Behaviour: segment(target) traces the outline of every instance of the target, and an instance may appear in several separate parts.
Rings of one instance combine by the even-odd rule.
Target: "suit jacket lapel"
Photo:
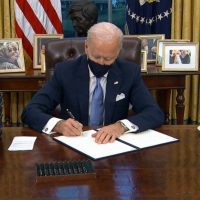
[[[76,82],[77,84],[77,94],[80,111],[80,118],[83,124],[86,125],[88,124],[88,120],[89,114],[88,115],[89,109],[89,76],[88,63],[86,57],[83,57],[83,58],[80,65],[77,69],[78,69],[77,74]]]
[[[105,102],[105,124],[110,124],[112,121],[114,109],[116,101],[116,97],[119,92],[122,80],[121,76],[121,72],[116,63],[114,63],[111,70],[109,72],[107,79],[106,93]]]

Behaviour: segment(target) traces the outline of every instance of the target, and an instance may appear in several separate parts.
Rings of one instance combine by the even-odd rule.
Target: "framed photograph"
[[[34,37],[34,44],[33,61],[33,68],[36,69],[41,69],[41,58],[40,54],[45,52],[45,44],[46,44],[51,41],[61,39],[63,38],[63,34],[35,34]]]
[[[165,39],[165,35],[163,34],[150,34],[146,35],[136,35],[136,37],[138,37],[142,40],[141,43],[141,49],[147,51],[147,63],[152,63],[156,62],[157,46],[157,41],[159,40],[163,40]]]
[[[147,52],[143,50],[141,52],[141,72],[147,72]]]
[[[0,73],[21,72],[25,72],[25,68],[24,59],[23,53],[22,40],[18,38],[11,38],[7,39],[0,39]]]
[[[198,71],[199,49],[199,43],[187,42],[185,43],[179,43],[167,44],[169,43],[163,44],[163,52],[162,67],[162,71]]]
[[[163,44],[168,43],[177,43],[177,42],[181,43],[190,42],[189,40],[183,40],[179,39],[181,40],[166,39],[164,40],[157,40],[157,48],[156,61],[156,65],[158,66],[162,66],[162,58],[163,48]]]

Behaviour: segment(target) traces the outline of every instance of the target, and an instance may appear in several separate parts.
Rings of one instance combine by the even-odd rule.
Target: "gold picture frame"
[[[142,50],[141,53],[141,72],[147,72],[147,52],[144,50]]]
[[[21,38],[3,38],[5,39],[0,39],[0,73],[8,73],[21,72],[25,72],[25,68],[23,51],[22,40]]]
[[[163,48],[163,44],[168,43],[177,43],[177,42],[181,43],[190,42],[190,40],[174,39],[165,39],[163,40],[158,40],[157,43],[157,47],[156,62],[156,66],[162,66],[162,58]]]
[[[194,42],[189,42],[181,43],[177,42],[177,43],[168,44],[168,43],[163,44],[163,52],[162,67],[162,71],[198,71],[199,65],[198,66],[199,58],[199,44]]]
[[[160,40],[164,40],[165,38],[165,34],[148,34],[146,35],[132,35],[133,37],[137,37],[141,39],[142,40],[141,43],[141,50],[143,50],[147,51],[147,63],[154,63],[156,62],[157,46],[157,41]]]
[[[45,55],[45,49],[41,49],[40,55],[41,65],[41,73],[46,73],[46,68]]]
[[[46,44],[50,41],[61,39],[64,37],[63,34],[35,34],[34,37],[34,43],[33,60],[33,68],[36,69],[41,69],[42,66],[41,61],[41,53],[45,53],[44,54],[46,53],[41,51],[45,51],[45,44]],[[42,69],[42,72],[45,72],[45,69]]]

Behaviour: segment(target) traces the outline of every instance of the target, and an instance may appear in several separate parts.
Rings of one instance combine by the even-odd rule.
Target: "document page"
[[[32,150],[36,139],[36,137],[28,136],[18,136],[14,137],[14,138],[9,148],[7,149],[10,151],[28,150]]]
[[[130,146],[116,140],[116,141],[112,143],[102,144],[97,144],[92,136],[92,134],[96,132],[95,130],[90,130],[88,131],[84,131],[81,136],[71,137],[66,136],[62,136],[54,137],[54,139],[59,141],[64,144],[73,148],[74,149],[78,150],[78,151],[83,153],[94,159],[98,159],[110,156],[119,154],[136,150],[136,149]]]
[[[131,133],[123,134],[123,135],[119,137],[119,140],[123,141],[127,143],[135,146],[139,148],[144,148],[158,145],[172,142],[177,141],[179,140],[175,138],[159,132],[150,129],[139,133]]]

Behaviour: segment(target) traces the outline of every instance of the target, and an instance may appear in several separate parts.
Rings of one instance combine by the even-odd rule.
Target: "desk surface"
[[[200,133],[197,132],[195,125],[184,126],[184,125],[174,126],[166,125],[158,130],[164,133],[171,135],[180,139],[180,141],[175,143],[167,144],[139,151],[116,156],[96,161],[92,161],[94,167],[97,171],[98,176],[95,180],[74,181],[44,183],[35,183],[36,175],[35,163],[72,160],[81,160],[88,158],[54,141],[50,137],[26,128],[3,128],[3,134],[0,143],[0,199],[4,200],[13,199],[27,200],[31,199],[35,200],[39,199],[43,200],[84,199],[143,199],[200,199]],[[18,135],[29,136],[38,136],[33,151],[10,152],[7,150],[14,136]]]

